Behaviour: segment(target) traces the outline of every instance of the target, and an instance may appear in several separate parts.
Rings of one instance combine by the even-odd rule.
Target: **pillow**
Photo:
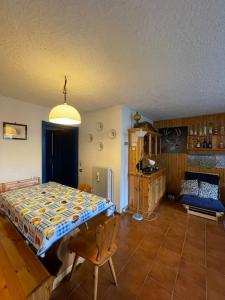
[[[204,198],[210,198],[216,200],[218,200],[218,185],[208,183],[208,182],[201,181],[199,187],[199,197]]]
[[[181,188],[181,193],[179,194],[184,195],[182,194],[191,195],[198,196],[199,192],[198,181],[197,179],[195,180],[183,180]]]

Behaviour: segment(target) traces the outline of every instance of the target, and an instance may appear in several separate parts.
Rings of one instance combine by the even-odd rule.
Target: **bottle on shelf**
[[[220,134],[223,135],[224,135],[225,131],[224,124],[223,120],[221,123],[220,130]]]
[[[192,124],[189,128],[189,135],[192,136],[194,132],[193,129]]]
[[[193,134],[193,135],[197,136],[198,134],[197,129],[197,125],[194,125]]]
[[[209,139],[208,143],[207,148],[211,148],[212,150],[212,144],[210,136]]]
[[[199,137],[197,139],[196,148],[201,148],[201,143]]]
[[[203,135],[206,136],[207,134],[207,127],[206,120],[203,125]]]
[[[199,132],[198,130],[199,136],[201,136],[203,135],[203,129],[201,123],[199,125]]]
[[[205,137],[204,140],[202,144],[202,148],[207,148],[207,142]]]
[[[208,132],[209,135],[212,135],[213,133],[213,127],[212,123],[209,123]]]
[[[213,129],[213,133],[214,135],[218,135],[218,125],[216,123]]]
[[[222,138],[221,137],[218,147],[220,149],[224,149],[224,142]]]

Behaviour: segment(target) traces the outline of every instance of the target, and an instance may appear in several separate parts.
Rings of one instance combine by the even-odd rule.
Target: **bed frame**
[[[40,184],[40,177],[33,177],[31,178],[22,180],[12,181],[4,183],[0,183],[0,193],[2,193],[8,191],[13,190],[30,186],[32,186]]]

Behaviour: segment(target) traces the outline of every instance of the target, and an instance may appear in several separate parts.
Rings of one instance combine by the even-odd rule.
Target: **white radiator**
[[[109,200],[113,201],[113,182],[112,169],[108,168],[93,167],[92,170],[92,180],[93,194],[103,197]]]

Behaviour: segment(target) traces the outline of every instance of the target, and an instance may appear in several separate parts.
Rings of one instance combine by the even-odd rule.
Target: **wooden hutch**
[[[148,155],[149,158],[156,161],[159,165],[159,161],[161,152],[161,145],[160,134],[156,132],[148,130],[146,135],[142,138],[139,137],[139,131],[144,129],[138,128],[133,128],[129,130],[129,197],[129,208],[132,212],[137,210],[138,193],[138,171],[136,166],[139,160],[141,148],[143,155]],[[151,214],[156,207],[159,203],[160,199],[164,196],[166,188],[166,174],[165,169],[159,169],[159,171],[156,171],[150,174],[140,174],[140,205],[139,210],[142,214],[147,215]]]

